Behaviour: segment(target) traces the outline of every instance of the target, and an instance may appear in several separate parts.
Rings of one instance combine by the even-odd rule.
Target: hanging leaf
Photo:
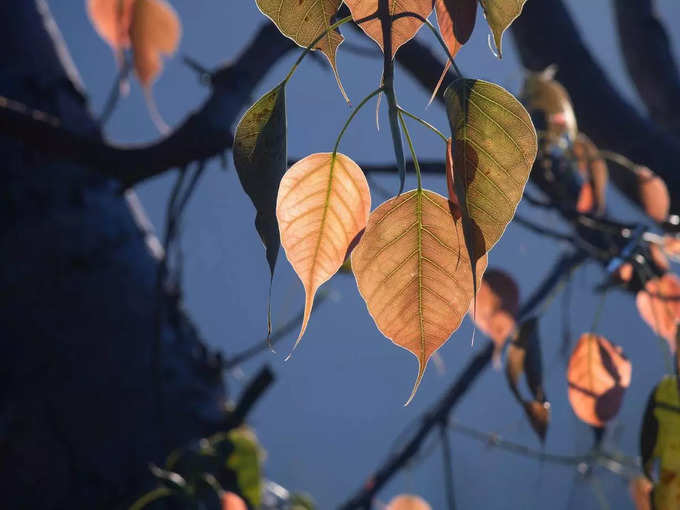
[[[243,499],[235,493],[231,492],[225,492],[222,496],[221,500],[222,506],[222,510],[247,510],[247,506]]]
[[[396,53],[399,47],[414,37],[423,24],[421,20],[412,16],[404,16],[393,20],[391,26],[391,38],[392,58]],[[406,13],[415,13],[427,19],[434,7],[434,0],[390,0],[390,16],[395,16]],[[354,20],[357,21],[375,14],[378,10],[380,0],[345,0],[345,4],[349,7]],[[375,41],[384,53],[384,41],[381,21],[378,17],[369,21],[362,22],[359,26],[369,37]]]
[[[488,24],[492,32],[497,52],[498,59],[502,57],[502,38],[505,31],[521,13],[526,0],[480,0]]]
[[[670,197],[668,189],[665,183],[660,177],[645,166],[636,166],[635,171],[638,181],[638,193],[640,204],[647,215],[652,219],[658,222],[664,222],[668,217],[670,206]]]
[[[654,508],[661,509],[668,509],[677,508],[677,503],[680,499],[680,433],[680,397],[678,393],[680,382],[677,376],[665,376],[659,384],[655,387],[650,396],[643,420],[640,439],[640,444],[643,470],[648,478],[657,480],[653,493]],[[654,462],[658,462],[659,476],[655,477],[653,471]]]
[[[571,355],[567,369],[568,395],[571,406],[576,415],[584,422],[594,427],[602,427],[618,413],[625,391],[630,383],[631,373],[631,364],[622,353],[620,347],[615,346],[603,337],[590,333],[585,333],[581,337]]]
[[[605,212],[606,200],[606,191],[608,179],[608,168],[603,158],[599,156],[599,152],[596,146],[583,134],[579,134],[573,144],[572,149],[573,156],[575,157],[579,172],[584,181],[584,186],[582,192],[586,187],[589,189],[590,199],[585,203],[577,204],[577,209],[581,212],[589,212],[597,215],[601,215]],[[579,200],[584,200],[585,197],[579,197]]]
[[[507,354],[506,373],[508,383],[513,394],[522,406],[533,429],[539,437],[541,441],[545,440],[550,414],[550,406],[546,399],[545,393],[543,388],[541,351],[537,328],[537,319],[533,318],[523,322],[514,340],[510,343]],[[520,377],[524,373],[532,398],[524,398],[519,389]]]
[[[261,458],[261,452],[257,439],[252,431],[246,427],[241,427],[230,431],[227,435],[227,440],[231,447],[231,452],[227,458],[226,465],[231,471],[235,473],[239,491],[243,496],[250,506],[257,508],[260,506],[262,489]]]
[[[657,335],[667,340],[673,353],[675,349],[675,343],[678,330],[678,321],[680,321],[680,279],[672,273],[667,273],[659,278],[655,278],[646,282],[645,288],[637,293],[636,304],[641,317]]]
[[[98,34],[109,44],[114,52],[119,66],[122,62],[122,50],[130,47],[130,28],[132,17],[132,13],[133,3],[137,0],[88,0],[87,5],[87,9],[89,17]]]
[[[339,153],[334,158],[332,153],[317,153],[300,160],[287,171],[281,182],[277,202],[277,215],[281,236],[281,242],[288,258],[304,286],[306,297],[304,316],[300,332],[295,344],[297,346],[306,329],[317,289],[339,270],[342,265],[352,242],[365,226],[370,212],[370,190],[363,172],[351,159]]]
[[[498,358],[508,336],[514,331],[516,324],[515,317],[518,311],[519,297],[519,290],[515,281],[510,275],[499,269],[492,268],[486,270],[477,294],[477,307],[474,321],[478,328],[495,343],[495,354]]]
[[[342,0],[256,0],[257,5],[264,14],[273,21],[282,34],[291,39],[301,47],[307,47],[326,31],[326,35],[314,47],[324,53],[331,65],[341,92],[348,102],[348,99],[341,82],[337,69],[336,54],[339,46],[344,38],[337,29],[329,31]]]
[[[536,133],[528,114],[521,104],[509,93],[499,86],[482,80],[460,79],[450,85],[444,95],[453,138],[453,161],[451,173],[457,202],[460,206],[466,245],[472,262],[478,260],[493,247],[500,238],[514,214],[521,197],[537,153]],[[475,270],[473,265],[472,275],[475,280]]]
[[[473,296],[473,288],[469,258],[464,244],[461,222],[453,220],[447,199],[433,192],[421,189],[407,192],[383,203],[371,215],[363,235],[352,255],[352,265],[359,290],[379,330],[397,345],[413,353],[418,359],[418,374],[408,404],[418,388],[429,359],[436,350],[444,344],[461,323]],[[480,278],[486,266],[486,256],[476,265]]]
[[[259,99],[244,115],[237,126],[233,145],[234,163],[240,182],[256,209],[255,227],[264,245],[266,257],[270,270],[270,280],[269,292],[271,296],[271,285],[280,244],[278,224],[276,218],[276,202],[280,182],[286,170],[287,164],[285,86],[283,82]],[[270,305],[268,305],[268,335],[271,331]]]
[[[645,476],[639,476],[630,480],[629,485],[629,489],[631,497],[635,505],[635,510],[652,510],[651,505],[651,496],[652,484]]]
[[[390,501],[385,510],[431,510],[431,506],[423,499],[417,495],[403,494],[397,496]]]

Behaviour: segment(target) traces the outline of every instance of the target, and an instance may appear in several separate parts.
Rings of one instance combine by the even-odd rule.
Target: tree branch
[[[663,126],[676,136],[680,138],[680,76],[671,49],[671,44],[666,31],[655,11],[653,0],[615,0],[614,3],[619,41],[628,72],[640,97],[645,104],[652,120]]]

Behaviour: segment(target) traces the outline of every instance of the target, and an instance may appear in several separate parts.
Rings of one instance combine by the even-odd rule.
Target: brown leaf
[[[137,0],[88,0],[87,7],[89,17],[97,32],[111,47],[120,63],[121,54],[121,50],[130,47],[130,36],[129,32],[132,18],[132,13],[133,3]]]
[[[636,300],[636,305],[641,316],[654,332],[668,341],[672,352],[675,351],[676,336],[678,331],[678,322],[680,318],[680,279],[672,273],[667,273],[660,277],[647,281],[645,288],[637,293]]]
[[[391,44],[393,58],[399,47],[414,37],[423,24],[420,19],[410,16],[404,16],[392,20],[391,31],[392,39]],[[395,16],[405,13],[415,13],[427,19],[434,7],[434,0],[389,0],[390,16]],[[345,0],[346,5],[348,6],[355,21],[365,18],[377,12],[380,0]],[[369,37],[375,41],[384,53],[384,41],[381,20],[377,18],[361,23],[359,26]]]
[[[337,272],[344,262],[350,244],[366,225],[370,210],[370,190],[363,172],[349,157],[338,153],[333,160],[333,153],[316,153],[301,159],[287,171],[280,183],[276,210],[282,245],[289,260],[304,286],[306,297],[304,316],[300,333],[294,346],[297,346],[306,329],[317,289]]]
[[[519,290],[514,278],[500,269],[487,269],[477,293],[476,313],[474,321],[478,328],[495,342],[497,352],[502,348],[506,340],[516,326],[515,317],[517,313],[519,301]]]
[[[419,366],[417,378],[408,403],[414,396],[431,355],[447,341],[463,320],[473,296],[473,286],[470,261],[465,247],[461,221],[454,221],[449,208],[449,202],[439,194],[423,189],[407,192],[385,202],[372,212],[364,233],[352,255],[352,265],[360,292],[379,330],[388,338],[417,357]],[[486,265],[486,256],[477,264],[478,278],[482,275]]]
[[[639,199],[644,211],[649,217],[658,222],[662,222],[666,220],[668,216],[670,207],[670,197],[668,189],[664,181],[657,175],[648,168],[644,166],[637,166],[635,170],[638,180],[638,189]]]
[[[644,476],[638,476],[630,480],[629,485],[629,489],[631,497],[635,505],[635,510],[651,510],[651,497],[652,485],[651,481]]]
[[[680,259],[680,238],[672,235],[665,235],[663,238],[663,250],[667,256],[675,260]]]
[[[390,501],[385,510],[431,510],[431,506],[423,499],[417,495],[403,494],[397,496]]]
[[[589,333],[585,333],[581,337],[571,355],[567,369],[568,395],[571,406],[577,416],[586,423],[595,427],[602,427],[617,414],[621,404],[625,390],[630,383],[631,373],[631,364],[622,353],[620,347],[615,346],[603,337]]]
[[[547,123],[547,136],[552,139],[556,139],[567,133],[572,140],[576,139],[578,132],[577,123],[571,100],[567,91],[560,83],[553,79],[554,75],[557,70],[555,66],[550,66],[541,72],[527,72],[521,95],[529,113],[542,112],[545,116]]]
[[[247,506],[243,499],[239,496],[232,492],[226,492],[222,494],[222,510],[247,510]]]
[[[590,193],[590,199],[580,195],[577,209],[581,212],[591,212],[601,216],[605,211],[606,201],[606,189],[608,181],[608,168],[603,158],[599,156],[599,152],[596,146],[583,134],[579,134],[573,144],[572,151],[577,163],[578,169],[585,182],[581,193]],[[586,187],[590,190],[584,191]]]

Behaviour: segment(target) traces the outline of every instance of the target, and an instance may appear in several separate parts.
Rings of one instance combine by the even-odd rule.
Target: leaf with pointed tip
[[[575,414],[584,422],[594,427],[602,427],[617,414],[623,399],[625,389],[629,386],[631,377],[631,364],[623,354],[620,347],[613,345],[604,337],[590,333],[585,333],[581,337],[571,355],[567,369],[568,395],[571,406]]]
[[[255,227],[265,247],[266,258],[270,269],[269,295],[280,244],[278,224],[276,218],[276,203],[279,185],[287,166],[285,84],[282,83],[263,96],[244,114],[237,127],[233,145],[234,164],[242,186],[250,198],[256,210]],[[268,305],[268,335],[271,331],[270,305]]]
[[[306,299],[302,325],[295,346],[299,343],[306,329],[317,289],[337,272],[344,262],[349,248],[355,238],[365,227],[370,211],[370,190],[362,169],[348,157],[342,154],[316,153],[301,159],[287,171],[281,182],[278,194],[276,211],[281,235],[281,241],[288,259],[299,277],[305,289]]]
[[[412,16],[402,16],[392,20],[391,31],[391,38],[392,58],[396,53],[399,47],[414,37],[423,24],[421,20]],[[433,10],[435,0],[389,0],[389,13],[392,17],[409,13],[414,13],[426,19]],[[345,4],[348,6],[355,21],[361,20],[375,14],[379,7],[379,0],[345,0]],[[360,23],[360,27],[369,37],[375,41],[384,53],[384,37],[380,17]]]
[[[526,0],[480,0],[488,24],[493,34],[494,42],[498,52],[498,58],[502,58],[502,38],[505,31],[521,13]]]
[[[420,496],[409,494],[402,494],[393,498],[387,506],[385,510],[431,510],[431,506],[422,498]]]
[[[407,192],[385,202],[372,212],[362,238],[352,254],[352,265],[359,290],[379,330],[391,341],[416,355],[419,365],[417,378],[407,404],[411,401],[419,385],[428,362],[433,353],[444,344],[461,323],[472,300],[473,290],[469,258],[464,244],[461,222],[454,220],[449,208],[449,202],[439,194],[423,189]],[[480,277],[486,266],[486,256],[478,264]]]
[[[537,153],[536,133],[528,113],[514,97],[500,86],[482,80],[460,79],[448,87],[444,95],[453,139],[453,158],[450,170],[456,198],[460,208],[465,239],[471,262],[478,260],[491,249],[500,238],[514,214],[522,195]],[[472,275],[475,280],[475,268],[473,264]]]
[[[344,38],[337,29],[329,30],[334,21],[333,19],[342,1],[338,0],[256,0],[257,5],[264,15],[272,20],[282,34],[289,38],[302,47],[307,47],[326,31],[325,36],[314,47],[324,53],[331,65],[341,92],[347,101],[348,99],[341,82],[337,69],[336,55],[339,45],[343,42]]]

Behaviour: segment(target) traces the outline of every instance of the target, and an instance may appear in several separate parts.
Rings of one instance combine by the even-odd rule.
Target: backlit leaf
[[[492,32],[499,59],[502,55],[502,38],[505,31],[511,24],[521,13],[526,0],[480,0],[488,24]]]
[[[233,147],[234,164],[242,186],[250,198],[256,210],[255,226],[265,247],[266,257],[270,270],[270,290],[280,244],[278,224],[276,218],[276,202],[280,182],[286,170],[287,164],[285,86],[280,84],[257,101],[244,115],[237,126]],[[268,329],[271,330],[271,323],[268,312]]]
[[[414,396],[431,355],[447,341],[450,336],[459,326],[472,300],[473,286],[469,258],[464,244],[461,222],[453,219],[447,200],[439,194],[425,190],[412,190],[383,203],[371,214],[363,236],[352,254],[352,265],[359,290],[379,330],[397,345],[413,353],[418,359],[418,374],[408,403]],[[486,266],[486,256],[477,264],[480,278]]]
[[[516,325],[515,318],[518,310],[519,298],[519,290],[517,284],[510,275],[499,269],[492,268],[486,270],[477,294],[477,307],[474,321],[478,328],[493,341],[496,346],[496,353],[499,353],[508,337],[513,331]]]
[[[668,216],[670,207],[670,197],[668,189],[664,181],[657,175],[648,168],[643,166],[638,166],[634,169],[638,179],[638,191],[639,199],[644,211],[649,217],[658,222],[662,222],[666,220]]]
[[[652,483],[645,476],[639,476],[630,480],[629,485],[629,489],[631,497],[635,505],[635,510],[652,510],[651,505],[651,497]]]
[[[417,495],[403,494],[393,498],[387,506],[386,510],[431,510],[431,506],[423,499]]]
[[[300,333],[294,346],[297,346],[306,329],[317,289],[339,270],[344,262],[350,245],[365,226],[370,212],[370,190],[362,170],[347,156],[338,153],[333,160],[332,153],[317,153],[300,160],[287,171],[280,184],[277,202],[277,215],[281,236],[281,242],[288,258],[304,286],[306,297],[304,316]]]
[[[414,37],[423,24],[421,20],[412,16],[405,16],[392,20],[391,31],[392,39],[391,44],[393,58],[398,48]],[[415,13],[426,19],[434,8],[434,0],[389,0],[390,15],[394,16],[405,13]],[[378,12],[379,0],[345,0],[345,4],[349,7],[354,20],[357,21],[372,15]],[[362,22],[359,26],[369,37],[375,41],[384,52],[384,44],[383,33],[380,19],[376,18],[369,21]]]
[[[571,406],[576,415],[584,422],[595,427],[602,427],[618,413],[624,395],[625,389],[630,385],[631,371],[631,364],[623,354],[620,347],[615,346],[603,337],[589,333],[585,333],[581,337],[571,355],[567,369],[568,395]]]
[[[247,506],[241,497],[236,494],[232,492],[225,492],[222,496],[221,500],[222,506],[222,510],[247,510]]]
[[[581,212],[590,212],[600,216],[605,212],[606,200],[606,191],[608,179],[608,169],[604,159],[600,156],[597,147],[584,134],[579,134],[573,144],[572,151],[573,155],[576,160],[578,170],[584,181],[584,186],[581,190],[589,189],[590,199],[585,201],[583,195],[578,198],[584,201],[577,204],[577,209]]]
[[[338,0],[256,0],[257,5],[264,14],[271,19],[282,33],[302,47],[307,47],[334,23],[334,17],[342,1]],[[328,32],[314,47],[324,53],[330,63],[343,96],[347,97],[341,83],[337,68],[336,57],[337,49],[344,39],[337,29]]]
[[[491,249],[500,238],[514,214],[521,197],[537,153],[536,133],[530,118],[523,106],[509,93],[499,86],[482,80],[460,79],[450,85],[444,95],[453,139],[453,153],[452,176],[455,194],[461,210],[465,241],[473,263]]]
[[[671,351],[675,351],[675,341],[678,330],[678,322],[680,318],[680,279],[672,273],[667,273],[659,278],[655,278],[646,282],[645,288],[637,293],[636,300],[636,305],[641,316],[654,332],[668,341]]]
[[[132,11],[133,3],[137,0],[88,0],[87,7],[89,17],[98,34],[110,45],[114,52],[120,64],[122,50],[130,47],[130,28],[132,17]]]
[[[240,427],[229,432],[227,437],[233,449],[227,459],[226,464],[229,469],[235,473],[239,491],[252,507],[259,508],[261,500],[261,487],[262,483],[261,464],[261,453],[259,445],[253,432],[248,427]]]

